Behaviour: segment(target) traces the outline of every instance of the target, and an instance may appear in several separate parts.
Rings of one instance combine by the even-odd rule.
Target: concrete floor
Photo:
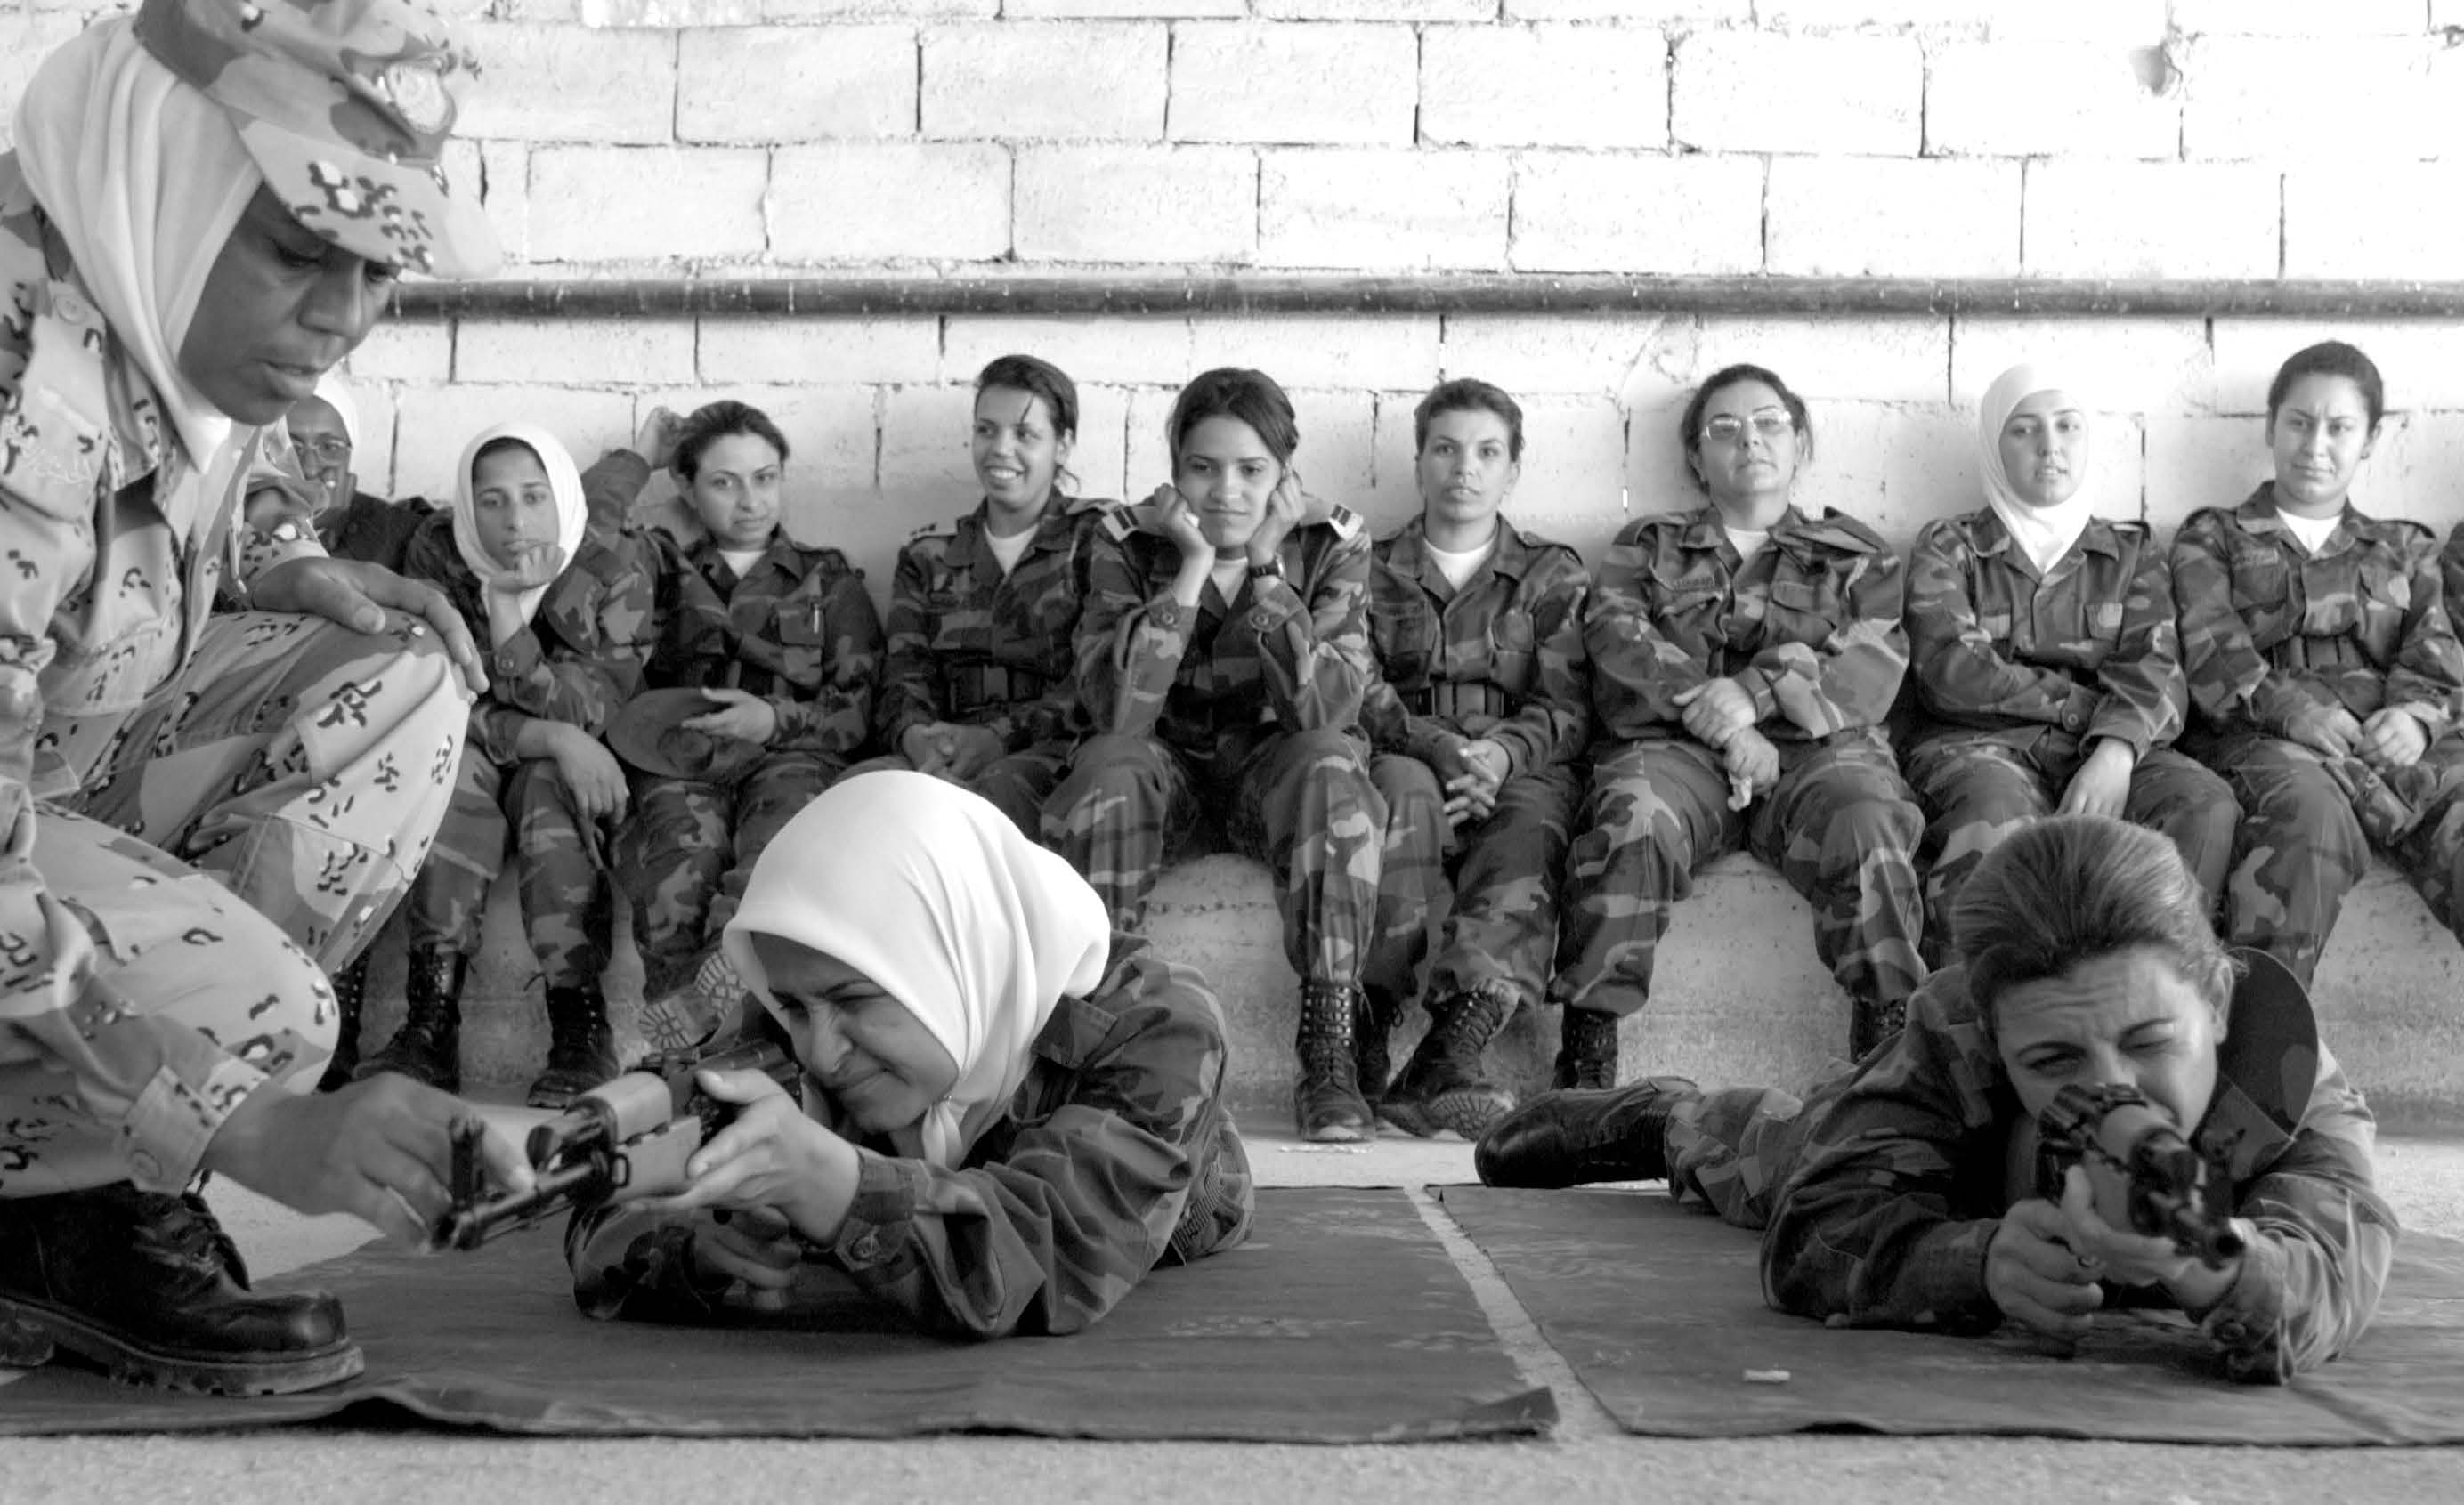
[[[1811,1436],[1705,1443],[1637,1438],[1620,1432],[1537,1331],[1485,1260],[1431,1202],[1423,1204],[1527,1379],[1553,1388],[1563,1417],[1552,1438],[1528,1442],[1337,1448],[1187,1444],[1107,1444],[967,1437],[907,1442],[503,1440],[419,1431],[290,1430],[192,1437],[84,1437],[0,1441],[0,1501],[313,1502],[587,1500],[617,1505],[708,1497],[873,1501],[1143,1501],[1416,1502],[1463,1499],[1531,1505],[1595,1500],[1889,1502],[2042,1501],[2189,1505],[2273,1501],[2464,1500],[2464,1450],[2222,1449],[2048,1441]],[[1299,1145],[1274,1122],[1253,1126],[1253,1157],[1263,1184],[1420,1186],[1472,1180],[1467,1145],[1390,1138],[1361,1149]],[[2382,1141],[2383,1184],[2409,1229],[2464,1237],[2464,1141],[2389,1137]],[[363,1241],[367,1231],[348,1218],[302,1219],[233,1189],[215,1188],[214,1201],[256,1270],[269,1275],[332,1256]]]

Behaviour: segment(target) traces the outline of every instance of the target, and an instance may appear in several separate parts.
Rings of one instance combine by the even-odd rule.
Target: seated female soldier
[[[1667,1077],[1608,1091],[1548,1093],[1500,1123],[1477,1148],[1479,1173],[1491,1185],[1537,1186],[1664,1176],[1739,1226],[1765,1229],[1761,1263],[1768,1299],[1785,1311],[1849,1324],[1987,1331],[2007,1319],[2064,1339],[2083,1335],[2099,1309],[2122,1302],[2176,1306],[2194,1320],[2233,1379],[2277,1383],[2335,1358],[2374,1316],[2391,1256],[2397,1220],[2374,1189],[2372,1117],[2322,1041],[2301,984],[2265,953],[2224,950],[2207,918],[2207,898],[2169,840],[2112,818],[2063,815],[2015,832],[1976,865],[1953,910],[1959,966],[1933,975],[1912,1002],[1906,1028],[1881,1049],[1797,1098],[1771,1088],[1705,1092]],[[2037,1115],[2070,1084],[2133,1087],[2201,1149],[2228,1148],[2236,1254],[2215,1269],[2158,1239],[2110,1227],[2076,1167],[2055,1202],[2015,1168],[2033,1166]]]
[[[722,942],[728,961],[788,1036],[806,1076],[803,1108],[762,1072],[704,1073],[703,1088],[742,1111],[690,1160],[681,1194],[578,1217],[566,1237],[578,1301],[596,1317],[708,1318],[734,1296],[779,1306],[803,1261],[818,1260],[929,1331],[978,1337],[1074,1332],[1099,1320],[1157,1263],[1180,1263],[1237,1244],[1248,1231],[1252,1192],[1244,1150],[1221,1097],[1227,1053],[1222,1016],[1202,979],[1110,927],[1103,902],[1063,859],[1037,846],[990,802],[947,781],[908,771],[853,774],[813,801],[764,849]]]

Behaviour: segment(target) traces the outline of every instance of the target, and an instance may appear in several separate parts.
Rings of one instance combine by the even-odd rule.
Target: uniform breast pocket
[[[1369,613],[1370,636],[1383,677],[1392,683],[1409,685],[1422,683],[1433,671],[1436,645],[1434,621],[1429,613],[1413,605],[1373,599]]]
[[[1666,632],[1706,636],[1711,634],[1727,602],[1727,592],[1722,588],[1693,587],[1667,591],[1657,600],[1652,614],[1656,624]]]
[[[781,648],[781,672],[791,683],[808,693],[818,689],[828,680],[834,658],[832,638],[818,600],[785,601],[774,620],[773,629]]]
[[[1835,617],[1841,612],[1841,593],[1831,579],[1789,577],[1773,579],[1770,587],[1766,643],[1817,643],[1830,636]]]
[[[1488,635],[1489,681],[1516,696],[1528,694],[1536,676],[1536,644],[1533,624],[1527,616],[1501,616],[1492,622]]]
[[[2265,645],[2286,636],[2291,614],[2289,575],[2280,556],[2272,551],[2235,557],[2231,574],[2231,602],[2236,613],[2240,615]]]
[[[2399,567],[2374,564],[2362,569],[2353,602],[2359,637],[2371,662],[2383,666],[2392,662],[2400,648],[2405,621],[2410,605],[2410,581]]]

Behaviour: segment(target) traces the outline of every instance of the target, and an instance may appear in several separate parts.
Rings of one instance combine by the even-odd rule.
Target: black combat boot
[[[1882,1043],[1898,1034],[1905,1024],[1906,1007],[1904,1000],[1886,1004],[1865,999],[1858,999],[1853,1002],[1850,1050],[1851,1059],[1860,1060]]]
[[[606,1081],[618,1073],[619,1063],[603,996],[595,984],[587,987],[553,986],[544,991],[552,1040],[545,1067],[528,1089],[528,1106],[562,1110],[579,1095]]]
[[[441,949],[415,949],[409,956],[407,979],[407,1014],[402,1027],[381,1051],[359,1064],[354,1080],[363,1080],[385,1072],[394,1072],[448,1092],[459,1091],[458,1033],[459,1001],[469,960],[459,953]]]
[[[121,1383],[234,1396],[290,1393],[333,1384],[362,1372],[362,1350],[347,1339],[341,1304],[324,1291],[280,1296],[253,1296],[243,1261],[200,1197],[143,1192],[122,1183],[91,1189],[0,1201],[0,1365],[31,1366],[50,1362],[63,1350],[100,1367]]]
[[[1671,1112],[1680,1103],[1701,1095],[1692,1080],[1662,1076],[1606,1090],[1553,1090],[1540,1095],[1500,1120],[1481,1139],[1475,1150],[1475,1169],[1484,1184],[1495,1187],[1558,1188],[1597,1182],[1660,1179],[1669,1174],[1664,1134]]]
[[[1300,1075],[1295,1090],[1295,1114],[1303,1138],[1322,1142],[1354,1142],[1375,1137],[1373,1115],[1359,1089],[1355,1045],[1361,1003],[1360,990],[1352,986],[1312,981],[1304,983],[1297,1040]]]
[[[1389,1037],[1401,1011],[1401,1000],[1363,989],[1356,1023],[1354,1049],[1357,1083],[1364,1100],[1374,1104],[1379,1100],[1393,1074]]]
[[[317,1087],[319,1092],[332,1092],[352,1081],[359,1060],[359,1035],[370,957],[365,952],[330,977],[338,1011],[338,1035],[336,1048]]]
[[[1422,1138],[1449,1128],[1466,1140],[1475,1140],[1515,1105],[1511,1092],[1484,1076],[1483,1052],[1519,1006],[1514,992],[1501,983],[1429,1004],[1430,1025],[1392,1090],[1377,1100],[1380,1118]]]
[[[1601,1012],[1567,1007],[1561,1016],[1561,1045],[1554,1063],[1551,1086],[1556,1089],[1600,1090],[1616,1085],[1618,1057],[1618,1016]]]

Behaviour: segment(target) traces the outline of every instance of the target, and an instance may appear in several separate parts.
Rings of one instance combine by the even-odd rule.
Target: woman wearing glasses
[[[1907,619],[1921,717],[1906,756],[1907,774],[1927,813],[1927,960],[1939,963],[1947,949],[1951,905],[1974,865],[2023,820],[2056,811],[2119,817],[2169,836],[2211,900],[2222,891],[2240,809],[2226,781],[2170,746],[2183,729],[2187,703],[2170,570],[2147,525],[2090,516],[2091,421],[2076,382],[2025,363],[2004,372],[1987,390],[1979,411],[1978,455],[1987,506],[1925,527],[1912,551]]]
[[[1619,532],[1599,573],[1585,622],[1596,721],[1594,779],[1570,858],[1556,999],[1565,1005],[1554,1085],[1594,1089],[1617,1080],[1617,1021],[1645,1004],[1657,943],[1698,865],[1741,846],[1774,865],[1815,905],[1816,948],[1856,1004],[1850,1044],[1859,1055],[1896,1029],[1925,972],[1918,953],[1923,909],[1913,860],[1924,823],[1881,728],[1906,668],[1902,571],[1896,554],[1867,527],[1834,511],[1810,518],[1791,498],[1814,441],[1805,403],[1769,369],[1740,364],[1715,373],[1694,394],[1680,422],[1686,460],[1709,505],[1642,517]]]

